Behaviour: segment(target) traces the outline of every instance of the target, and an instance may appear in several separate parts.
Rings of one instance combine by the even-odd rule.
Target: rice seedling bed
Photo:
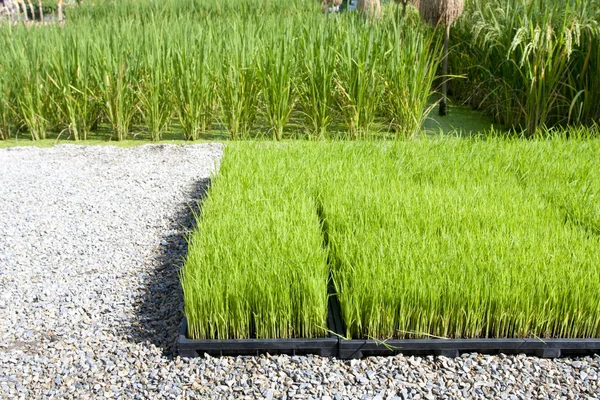
[[[342,324],[338,313],[332,311],[335,307],[336,297],[332,295],[328,300],[328,313],[327,320],[329,332],[325,338],[285,338],[263,339],[254,338],[242,339],[189,339],[187,319],[183,318],[178,339],[179,355],[183,357],[198,357],[208,354],[214,356],[250,356],[268,353],[273,354],[304,355],[313,354],[325,357],[333,357],[338,356],[339,340],[336,333],[341,331]]]
[[[456,355],[464,351],[499,352],[527,352],[547,357],[573,352],[600,350],[600,270],[597,198],[600,186],[597,158],[600,149],[598,140],[553,140],[549,141],[426,139],[406,142],[235,143],[228,147],[220,175],[216,178],[191,241],[190,252],[182,276],[189,336],[214,354],[230,354],[236,344],[246,352],[279,350],[288,340],[329,337],[328,347],[337,341],[337,350],[326,350],[343,358],[383,354],[422,352]],[[189,350],[182,335],[182,354]]]
[[[189,252],[181,275],[186,313],[187,336],[195,342],[182,338],[180,349],[188,354],[194,351],[225,352],[234,347],[242,354],[255,351],[314,352],[331,356],[337,340],[328,337],[328,278],[327,255],[323,247],[320,223],[311,193],[304,190],[305,172],[302,147],[269,147],[239,145],[227,147],[223,163],[207,197],[203,202],[201,221],[197,230],[191,235]]]

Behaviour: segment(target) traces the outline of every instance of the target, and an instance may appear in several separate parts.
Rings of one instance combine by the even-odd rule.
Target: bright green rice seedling
[[[534,155],[524,142],[443,140],[392,144],[377,144],[343,147],[330,151],[322,173],[328,176],[323,197],[334,277],[349,337],[515,337],[597,337],[600,333],[600,297],[597,293],[600,282],[600,236],[565,218],[562,210],[546,198],[540,188],[525,186],[514,172],[514,154]],[[536,168],[541,169],[561,158],[570,159],[562,150],[549,151],[537,160]],[[598,153],[596,145],[577,148],[590,159]],[[577,180],[590,180],[584,171],[570,168]],[[576,188],[566,191],[589,199],[589,193]],[[594,210],[586,214],[585,224],[594,224]],[[590,201],[576,209],[589,210],[594,203]]]
[[[181,276],[189,335],[193,338],[264,338],[325,337],[327,325],[327,273],[326,253],[322,245],[321,227],[315,208],[314,198],[305,186],[305,154],[302,147],[292,146],[258,145],[240,143],[228,146],[219,175],[213,181],[208,196],[203,202],[198,229],[192,234],[187,258]]]
[[[600,333],[600,229],[598,159],[600,148],[598,140],[557,138],[549,141],[439,139],[404,142],[241,144],[228,147],[222,169],[204,205],[200,225],[191,240],[190,253],[182,274],[187,317],[191,322],[190,334],[194,337],[308,337],[323,334],[326,305],[327,269],[331,271],[347,328],[346,335],[353,338],[430,337],[598,337]]]
[[[566,223],[577,226],[593,235],[600,236],[600,162],[600,143],[596,140],[566,140],[558,139],[549,141],[536,141],[524,144],[521,151],[515,153],[514,172],[522,184],[539,192],[546,202],[557,208],[561,217]]]

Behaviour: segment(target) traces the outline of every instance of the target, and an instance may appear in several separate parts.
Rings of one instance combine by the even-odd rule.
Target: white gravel
[[[220,144],[186,146],[152,145],[126,149],[112,147],[60,146],[48,149],[20,148],[0,150],[0,399],[73,398],[329,398],[434,399],[479,398],[518,399],[600,398],[598,379],[600,357],[548,360],[522,356],[487,356],[471,354],[455,359],[440,357],[396,357],[343,361],[312,357],[264,356],[260,357],[179,359],[174,353],[182,303],[177,272],[186,248],[181,233],[191,226],[190,207],[203,191],[223,152]]]

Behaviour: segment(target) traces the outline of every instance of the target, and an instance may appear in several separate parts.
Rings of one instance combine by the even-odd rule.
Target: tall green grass
[[[30,133],[33,140],[45,139],[52,116],[51,111],[50,91],[51,85],[46,80],[45,71],[48,65],[47,61],[43,56],[44,43],[40,40],[24,36],[22,42],[5,42],[2,46],[6,59],[3,63],[2,73],[6,74],[4,78],[5,85],[12,96],[9,104],[12,109],[12,114],[14,118],[14,125],[20,128],[26,128]],[[9,32],[4,37],[9,38],[13,35],[27,35],[27,30],[23,27],[8,28]]]
[[[296,50],[297,40],[293,33],[293,27],[289,22],[280,27],[271,26],[272,31],[268,33],[260,51],[259,72],[260,84],[262,88],[263,109],[275,139],[282,140],[285,128],[298,101],[295,81],[297,72]]]
[[[161,139],[163,133],[168,129],[173,113],[171,89],[174,85],[173,69],[170,60],[174,56],[169,35],[160,34],[166,30],[161,25],[166,22],[153,20],[147,27],[147,32],[143,37],[141,47],[147,49],[140,58],[142,78],[139,82],[137,92],[139,99],[141,116],[145,126],[149,129],[151,141],[156,141]]]
[[[99,90],[99,97],[104,117],[111,127],[112,131],[112,137],[117,140],[124,140],[128,137],[131,125],[137,111],[140,99],[136,92],[140,71],[140,59],[137,55],[136,47],[132,46],[133,37],[127,34],[134,28],[132,23],[125,22],[113,31],[97,32],[104,40],[98,40],[96,45],[94,74]]]
[[[3,75],[0,79],[0,140],[7,140],[11,136],[12,124],[10,104],[9,101],[11,98],[10,88],[9,83],[4,81],[8,78]]]
[[[304,117],[306,127],[310,137],[323,138],[327,136],[327,131],[333,120],[334,94],[335,51],[332,45],[335,41],[336,36],[334,30],[336,26],[333,21],[313,20],[311,24],[307,24],[302,27],[303,31],[300,44],[302,52],[300,58],[301,62],[299,75],[300,109]]]
[[[186,140],[196,140],[211,127],[215,115],[217,98],[216,87],[216,55],[213,46],[214,37],[212,28],[210,24],[198,32],[187,24],[182,26],[181,31],[172,33],[182,39],[177,41],[173,40],[174,45],[173,64],[172,101]]]
[[[380,105],[382,114],[398,136],[409,137],[417,135],[420,131],[432,107],[429,103],[431,94],[420,89],[424,87],[433,87],[437,69],[441,61],[441,43],[437,37],[415,28],[407,28],[412,25],[406,19],[401,23],[393,23],[391,34],[384,36],[383,41],[379,46],[386,49],[402,48],[404,51],[390,51],[385,53],[381,61],[384,77],[383,93],[384,98]]]
[[[57,43],[60,49],[51,55],[50,62],[48,80],[54,87],[53,101],[59,112],[59,129],[66,129],[69,135],[76,141],[81,139],[85,140],[96,125],[99,119],[100,104],[95,94],[98,90],[97,84],[92,75],[90,57],[92,50],[92,44],[88,41],[79,41],[73,36],[64,37],[65,42]]]
[[[221,39],[222,59],[220,64],[221,70],[219,90],[221,98],[221,105],[223,112],[224,120],[228,127],[231,139],[242,138],[247,138],[252,128],[258,114],[258,97],[260,89],[258,71],[257,72],[258,47],[253,30],[258,28],[250,21],[231,23],[230,29],[233,33],[233,41],[226,37]]]
[[[381,42],[377,26],[367,21],[353,19],[350,30],[343,35],[338,42],[339,49],[337,50],[338,64],[336,69],[335,80],[338,92],[337,99],[339,109],[348,127],[350,135],[354,137],[362,137],[370,131],[375,121],[375,116],[383,94],[382,66],[384,61],[385,48]]]

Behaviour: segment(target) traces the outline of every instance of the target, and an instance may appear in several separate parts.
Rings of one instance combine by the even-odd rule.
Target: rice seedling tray
[[[409,339],[380,341],[376,340],[348,340],[340,339],[339,344],[338,357],[342,359],[350,359],[371,356],[389,356],[397,354],[420,355],[439,355],[449,357],[457,357],[462,353],[476,352],[486,354],[519,354],[523,353],[543,358],[557,358],[562,356],[600,353],[600,339],[546,339],[532,338],[516,339],[504,338],[500,339],[492,338],[482,338],[480,339]]]
[[[214,339],[194,340],[187,337],[187,321],[185,317],[183,319],[178,340],[179,356],[184,357],[198,357],[207,354],[213,356],[254,356],[267,353],[272,354],[304,355],[313,354],[325,357],[332,357],[337,356],[338,348],[338,337],[333,333],[341,331],[341,320],[336,318],[331,311],[328,314],[328,324],[329,336],[321,338],[297,338],[263,339],[252,338],[246,339]],[[328,308],[331,310],[331,304],[334,300],[334,296],[330,296]]]
[[[339,340],[337,355],[339,359],[354,359],[372,356],[392,356],[397,354],[414,355],[435,355],[453,358],[463,353],[469,353],[473,352],[485,354],[526,354],[544,358],[557,358],[563,356],[600,353],[600,338],[557,338],[553,339],[531,338],[484,338],[462,339],[391,339],[387,340],[365,339],[344,339],[345,326],[341,313],[340,304],[335,294],[330,297],[329,304],[330,319],[336,322],[334,326]]]

